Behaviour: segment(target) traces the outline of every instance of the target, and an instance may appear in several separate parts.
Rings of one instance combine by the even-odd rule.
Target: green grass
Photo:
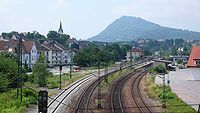
[[[62,89],[66,87],[79,79],[80,79],[90,74],[89,73],[89,72],[87,72],[83,70],[84,71],[74,72],[72,74],[71,80],[69,74],[62,74],[61,77],[61,87]],[[60,75],[52,75],[54,74],[50,75],[47,79],[47,84],[46,88],[49,89],[55,89],[59,88],[60,84]],[[30,87],[31,87],[36,90],[40,90],[40,87],[36,84],[28,82],[27,82],[24,84]],[[57,91],[55,90],[49,90],[48,93],[49,96],[51,96],[57,93]],[[91,72],[94,72],[94,70],[88,70]]]
[[[36,94],[33,92],[27,89],[23,89],[23,99],[21,104],[20,99],[17,100],[16,97],[16,90],[12,90],[2,93],[0,93],[0,113],[24,113],[27,107],[28,107],[32,104],[36,104],[37,102],[37,94]]]
[[[171,113],[171,112],[175,113],[173,112],[182,113],[195,113],[198,111],[195,111],[192,107],[188,105],[179,98],[178,98],[176,94],[172,92],[169,86],[166,86],[166,97],[165,95],[166,101],[166,107],[165,112]],[[145,84],[147,88],[146,91],[148,96],[151,98],[160,100],[161,104],[162,103],[164,102],[163,89],[163,85],[159,86],[155,84],[155,77],[151,76],[148,76],[146,80]]]
[[[88,73],[90,72],[83,71],[81,72],[76,72],[72,73],[71,79],[70,76],[67,74],[62,74],[61,77],[62,85],[61,83],[61,88],[65,88],[67,86],[71,84],[77,80],[82,78],[90,74]],[[48,84],[47,86],[49,89],[58,88],[60,83],[60,76],[58,75],[53,75],[49,77],[48,80]]]

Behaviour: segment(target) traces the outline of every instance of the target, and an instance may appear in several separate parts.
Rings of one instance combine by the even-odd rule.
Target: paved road
[[[170,86],[173,92],[175,92],[178,96],[180,98],[185,102],[188,104],[200,104],[200,81],[198,80],[192,80],[192,79],[197,77],[198,79],[198,75],[200,78],[200,69],[197,70],[197,68],[195,71],[199,71],[198,72],[194,72],[194,70],[195,69],[177,69],[177,71],[171,71],[169,72]],[[156,83],[157,83],[161,84],[163,80],[157,77],[156,78]],[[197,110],[198,108],[198,106],[196,105],[191,106]],[[166,75],[166,80],[168,77],[168,75]]]

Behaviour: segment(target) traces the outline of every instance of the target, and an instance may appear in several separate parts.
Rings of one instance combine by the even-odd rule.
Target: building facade
[[[143,51],[139,48],[134,48],[136,47],[132,48],[131,50],[127,51],[126,56],[127,60],[129,60],[129,62],[132,56],[133,61],[135,59],[143,56]]]
[[[171,58],[173,63],[176,64],[177,62],[177,61],[181,60],[182,62],[186,64],[188,60],[189,56],[185,55],[173,55],[175,56],[170,56],[170,58]]]

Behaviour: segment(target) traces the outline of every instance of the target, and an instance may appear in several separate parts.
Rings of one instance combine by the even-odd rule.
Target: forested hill
[[[199,40],[200,38],[200,32],[196,32],[187,30],[177,29],[166,27],[161,26],[157,24],[150,22],[138,17],[124,16],[116,20],[112,23],[105,29],[100,33],[97,35],[93,37],[88,39],[90,41],[112,42],[123,41],[129,41],[131,40],[140,38],[141,39],[174,39],[179,38],[188,39],[192,39]]]

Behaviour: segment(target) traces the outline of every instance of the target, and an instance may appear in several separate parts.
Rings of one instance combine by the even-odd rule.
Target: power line
[[[15,78],[13,77],[10,82],[7,83],[7,85],[8,85],[13,82],[17,79],[21,77],[17,76],[19,77]],[[5,88],[1,86],[0,89],[1,89]]]

